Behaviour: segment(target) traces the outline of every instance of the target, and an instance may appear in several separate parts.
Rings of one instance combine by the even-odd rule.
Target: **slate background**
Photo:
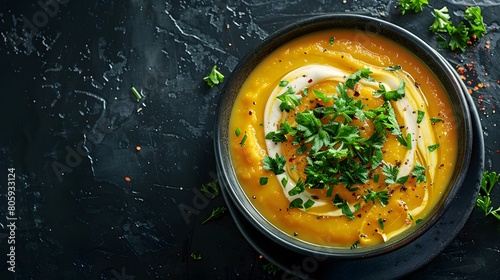
[[[247,243],[228,214],[212,222],[201,224],[213,208],[225,205],[221,195],[212,200],[201,199],[196,190],[216,177],[212,130],[218,101],[218,87],[210,88],[201,80],[215,64],[227,76],[251,47],[278,29],[299,19],[334,12],[356,13],[384,19],[407,29],[437,48],[433,34],[427,30],[433,19],[432,9],[447,6],[456,21],[467,5],[481,5],[489,34],[463,53],[439,50],[453,66],[466,66],[465,80],[479,111],[485,139],[486,169],[500,172],[496,108],[499,104],[500,72],[498,17],[500,5],[494,1],[432,1],[422,13],[401,15],[394,1],[343,0],[333,1],[279,0],[213,1],[97,0],[82,1],[70,0],[12,1],[0,0],[0,91],[3,98],[0,104],[0,266],[0,279],[292,279],[280,270],[270,276],[262,267],[270,263]],[[427,265],[406,278],[447,279],[494,279],[500,272],[500,222],[475,209],[463,229],[445,250]],[[7,167],[16,169],[16,274],[7,271],[8,238],[7,203]],[[129,90],[134,85],[145,97],[138,103]],[[494,206],[500,206],[500,190],[493,193]],[[191,258],[191,252],[201,253],[203,259],[196,261]],[[182,210],[191,209],[191,215]]]

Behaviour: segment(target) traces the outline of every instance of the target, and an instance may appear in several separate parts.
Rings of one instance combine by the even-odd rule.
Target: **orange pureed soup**
[[[231,157],[237,177],[248,198],[254,206],[270,223],[287,234],[303,241],[326,246],[347,247],[367,246],[385,242],[421,222],[436,204],[449,183],[456,161],[457,136],[454,112],[441,84],[428,68],[414,55],[398,44],[375,34],[349,30],[333,29],[310,34],[294,40],[274,51],[255,68],[241,88],[232,111],[229,130]]]

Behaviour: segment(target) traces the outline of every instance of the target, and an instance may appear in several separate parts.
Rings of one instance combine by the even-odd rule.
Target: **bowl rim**
[[[472,152],[472,126],[470,118],[467,114],[469,106],[465,97],[466,89],[458,75],[444,58],[435,50],[424,41],[409,31],[393,23],[381,19],[355,14],[347,14],[334,13],[312,17],[297,21],[274,32],[252,48],[250,52],[242,58],[226,81],[219,98],[219,103],[216,114],[214,140],[217,172],[220,185],[227,190],[224,194],[224,198],[232,201],[247,220],[266,236],[283,246],[306,255],[322,255],[330,257],[355,258],[371,257],[392,251],[411,242],[423,234],[438,221],[454,199],[462,185],[466,175]],[[244,192],[237,180],[232,164],[225,161],[223,157],[229,157],[229,133],[222,124],[229,123],[233,103],[243,83],[254,68],[268,55],[282,45],[282,41],[286,42],[304,35],[303,31],[310,33],[330,29],[344,29],[354,28],[367,34],[372,33],[390,39],[405,48],[413,47],[431,63],[420,57],[421,61],[430,68],[433,73],[444,84],[443,79],[437,76],[436,71],[441,71],[445,73],[445,80],[454,87],[449,90],[445,89],[447,93],[456,92],[455,97],[459,104],[452,104],[454,109],[457,120],[465,129],[463,133],[465,137],[462,147],[464,151],[462,158],[457,157],[457,166],[461,167],[459,172],[455,170],[454,184],[448,188],[448,195],[440,200],[433,211],[424,222],[414,226],[395,240],[371,246],[361,247],[355,250],[317,245],[294,238],[270,223],[258,212]],[[391,39],[388,34],[397,35]],[[239,188],[230,187],[236,183]],[[456,107],[462,108],[457,112]],[[458,119],[459,115],[464,119]]]

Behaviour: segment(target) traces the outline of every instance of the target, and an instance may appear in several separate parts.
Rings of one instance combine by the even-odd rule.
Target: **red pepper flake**
[[[499,153],[500,153],[500,150],[498,149],[494,152]]]
[[[127,182],[131,182],[131,178],[127,176],[125,178],[126,183]]]
[[[136,146],[136,150],[139,151],[141,150],[141,146],[137,145],[139,146]]]
[[[310,79],[309,78],[308,83],[312,83],[313,81],[314,80]]]

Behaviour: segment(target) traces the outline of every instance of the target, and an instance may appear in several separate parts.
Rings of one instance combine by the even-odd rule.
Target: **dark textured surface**
[[[299,19],[332,12],[350,12],[378,17],[404,27],[437,48],[434,37],[428,30],[432,17],[431,8],[448,7],[452,16],[461,16],[466,5],[481,5],[489,34],[463,54],[440,50],[452,66],[468,66],[464,75],[480,117],[485,139],[486,169],[500,172],[496,106],[500,103],[499,21],[500,5],[494,1],[434,1],[419,14],[400,15],[395,1],[299,1],[160,1],[148,0],[110,1],[98,0],[80,1],[62,0],[44,9],[38,4],[56,1],[1,1],[0,16],[0,91],[3,97],[0,107],[2,126],[0,143],[0,279],[192,279],[293,279],[279,270],[274,277],[267,275],[262,267],[270,262],[248,244],[227,214],[217,220],[202,224],[213,208],[225,205],[222,196],[207,200],[196,191],[216,177],[212,133],[219,88],[209,88],[202,80],[214,63],[227,75],[251,47],[274,31]],[[495,279],[500,272],[500,221],[485,217],[476,209],[458,235],[444,251],[414,274],[413,278],[440,279]],[[15,240],[16,273],[7,272],[8,237],[7,168],[16,168]],[[145,95],[139,104],[129,90],[133,85]],[[500,207],[500,190],[493,194],[494,205]],[[202,260],[192,260],[191,252],[201,253]]]

